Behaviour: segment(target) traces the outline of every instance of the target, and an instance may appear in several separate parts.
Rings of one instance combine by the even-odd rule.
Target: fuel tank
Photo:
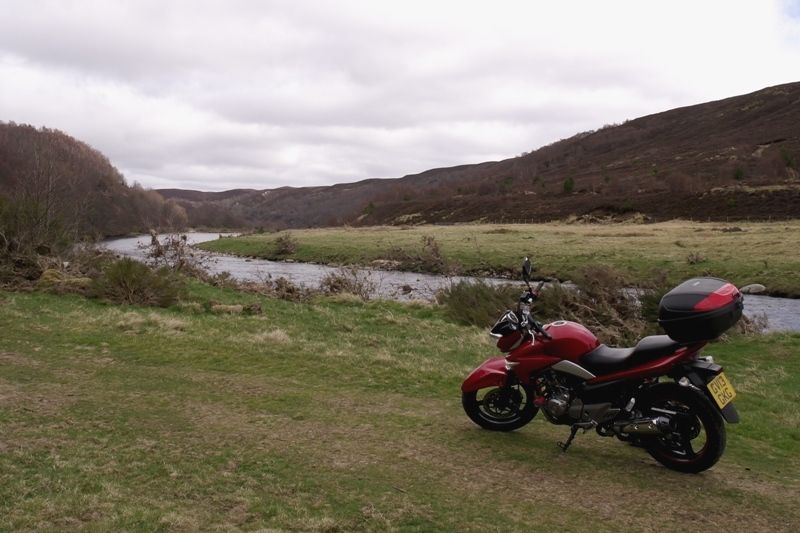
[[[543,353],[548,355],[560,357],[575,362],[584,354],[594,349],[601,344],[594,334],[581,324],[574,322],[561,320],[548,324],[543,328],[553,339],[544,342],[542,348]]]
[[[574,322],[561,320],[545,325],[544,329],[552,338],[552,340],[547,340],[543,343],[542,350],[543,354],[559,357],[576,362],[584,354],[598,347],[600,343],[594,334],[581,324]]]
[[[597,347],[600,343],[593,333],[582,325],[572,321],[557,321],[544,326],[545,331],[551,336],[551,340],[537,338],[536,343],[527,343],[512,351],[510,359],[515,360],[520,357],[543,355],[577,362],[581,356]]]

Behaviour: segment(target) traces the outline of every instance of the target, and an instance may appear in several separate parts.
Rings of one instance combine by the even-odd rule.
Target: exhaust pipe
[[[662,435],[670,432],[671,428],[670,419],[666,417],[661,416],[653,418],[641,418],[625,421],[614,426],[617,432],[628,434],[649,435]]]

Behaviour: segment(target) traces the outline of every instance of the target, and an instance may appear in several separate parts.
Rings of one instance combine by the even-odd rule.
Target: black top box
[[[709,341],[717,338],[736,324],[741,317],[743,309],[743,298],[736,286],[722,279],[706,277],[687,280],[664,295],[659,306],[659,323],[672,340],[684,343],[691,343]]]

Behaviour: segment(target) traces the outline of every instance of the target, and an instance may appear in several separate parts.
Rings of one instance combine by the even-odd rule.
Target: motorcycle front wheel
[[[532,402],[533,395],[530,388],[521,384],[503,387],[489,387],[469,392],[462,393],[462,404],[465,412],[470,419],[482,428],[495,431],[510,431],[515,430],[525,425],[532,420],[538,411]]]
[[[675,384],[664,384],[656,387],[651,391],[646,401],[649,413],[654,416],[665,415],[670,418],[672,427],[670,432],[662,436],[650,438],[643,443],[649,454],[660,463],[673,470],[689,473],[698,473],[711,467],[719,460],[725,449],[726,443],[726,432],[724,422],[718,410],[702,392]]]

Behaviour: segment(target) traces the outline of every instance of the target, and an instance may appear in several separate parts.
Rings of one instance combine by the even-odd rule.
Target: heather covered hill
[[[436,169],[395,179],[373,179],[327,187],[289,188],[261,191],[240,190],[221,193],[171,190],[162,192],[188,209],[191,223],[205,223],[193,215],[213,210],[234,213],[237,221],[251,226],[296,227],[347,224],[354,225],[518,220],[541,221],[573,215],[641,212],[655,219],[679,218],[800,218],[800,83],[790,83],[727,99],[679,108],[582,133],[519,156],[501,161]]]
[[[188,221],[184,209],[156,192],[136,185],[128,186],[121,174],[103,154],[86,144],[57,130],[0,122],[0,248],[10,244],[14,248],[34,247],[69,242],[81,237],[98,237],[146,231],[152,228],[181,227]]]

